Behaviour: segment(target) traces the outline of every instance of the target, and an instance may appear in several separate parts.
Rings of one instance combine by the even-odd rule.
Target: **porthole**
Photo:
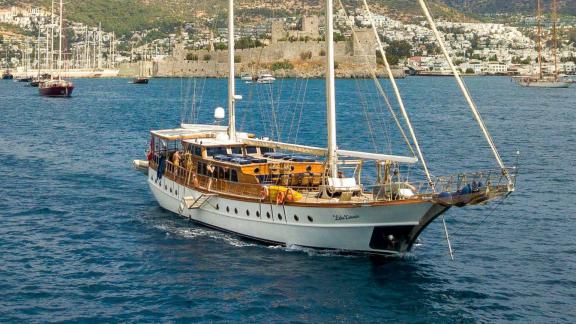
[[[269,212],[266,213],[268,219],[270,219],[271,216]]]
[[[235,214],[238,214],[238,211],[236,207],[234,210]]]
[[[215,209],[218,210],[219,210],[219,204],[216,204],[216,205]]]
[[[312,168],[310,165],[306,167],[306,171],[309,172],[311,172]]]
[[[254,171],[254,173],[259,173],[260,171],[260,169],[259,168],[255,168]]]
[[[309,221],[309,222],[313,222],[313,218],[311,216],[307,216],[307,217]]]
[[[279,218],[277,219],[282,220],[282,216],[279,212],[278,217]]]
[[[259,219],[260,215],[260,212],[258,211],[257,210],[256,215]]]
[[[292,166],[290,167],[291,171],[294,171],[296,169],[294,168],[296,167]]]
[[[228,212],[230,211],[230,210],[228,206],[226,208],[227,213]]]
[[[296,215],[294,215],[294,219],[297,223],[299,221],[299,217]]]
[[[250,214],[249,210],[246,210],[246,216],[250,216]]]

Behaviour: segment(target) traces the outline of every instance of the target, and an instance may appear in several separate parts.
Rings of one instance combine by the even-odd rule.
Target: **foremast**
[[[59,5],[60,16],[59,19],[59,46],[58,57],[57,68],[59,72],[58,75],[58,79],[61,79],[60,72],[62,68],[62,54],[63,32],[62,34],[63,28],[63,2],[64,1],[60,0]]]
[[[228,86],[228,104],[229,118],[228,135],[230,140],[235,141],[237,137],[236,136],[235,113],[235,102],[236,98],[235,91],[235,69],[234,62],[235,64],[234,27],[234,0],[228,0],[229,7],[228,14],[228,63],[229,67]]]
[[[537,0],[537,44],[538,52],[539,74],[539,79],[542,80],[543,78],[543,72],[542,51],[542,16],[541,1]]]
[[[326,0],[326,67],[326,97],[327,119],[327,165],[330,172],[329,176],[334,179],[338,177],[337,160],[338,162],[337,149],[336,126],[335,88],[334,50],[333,35],[333,0]]]

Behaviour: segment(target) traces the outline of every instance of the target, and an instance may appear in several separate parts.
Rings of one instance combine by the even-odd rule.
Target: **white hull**
[[[519,82],[520,85],[524,87],[547,88],[568,88],[572,85],[571,84],[570,82],[558,81],[539,81],[537,82]]]
[[[210,198],[200,209],[181,209],[183,197],[201,197],[201,193],[178,184],[164,177],[160,181],[156,177],[156,170],[148,169],[148,181],[151,191],[162,208],[204,225],[237,234],[241,236],[273,244],[292,245],[322,249],[328,249],[379,254],[401,254],[409,251],[414,241],[400,238],[405,232],[416,233],[415,239],[425,227],[447,208],[428,202],[387,206],[346,208],[298,207],[259,203],[238,200],[217,196]],[[378,233],[385,236],[384,241],[375,238],[375,228],[381,228]],[[313,221],[308,220],[309,215]],[[390,238],[394,233],[396,237]]]

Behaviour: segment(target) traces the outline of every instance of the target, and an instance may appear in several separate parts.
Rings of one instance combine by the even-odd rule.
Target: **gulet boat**
[[[554,60],[554,72],[550,75],[545,75],[543,67],[542,42],[543,44],[542,25],[542,15],[541,0],[537,0],[537,30],[536,34],[537,38],[537,46],[539,70],[538,75],[528,76],[523,76],[512,78],[519,85],[523,87],[546,88],[569,88],[572,83],[559,77],[558,68],[558,50],[557,27],[558,18],[557,17],[557,0],[552,0],[552,48]]]
[[[53,97],[71,97],[74,89],[73,83],[62,78],[60,73],[57,78],[52,78],[52,75],[49,80],[42,81],[38,83],[39,94],[42,96]],[[62,37],[59,37],[59,45],[57,67],[58,65],[58,74],[62,66]],[[64,1],[60,0],[60,6],[59,25],[60,35],[62,35],[63,11],[63,2]]]
[[[229,0],[228,18],[229,46],[228,67],[228,125],[183,123],[177,128],[151,131],[147,160],[133,160],[134,167],[146,175],[149,188],[161,207],[175,214],[205,226],[269,244],[292,245],[311,248],[385,255],[403,255],[411,250],[421,233],[435,220],[451,208],[485,204],[497,198],[505,198],[515,190],[516,169],[505,166],[458,72],[452,63],[440,35],[424,1],[420,0],[420,4],[483,133],[488,141],[500,168],[493,172],[479,172],[442,177],[431,177],[387,60],[384,61],[401,110],[414,148],[414,156],[399,156],[339,149],[337,143],[332,0],[326,0],[326,77],[327,147],[317,147],[273,141],[250,133],[236,130],[235,104],[243,98],[235,92],[233,0]],[[427,177],[419,182],[408,181],[400,166],[421,163]],[[367,163],[376,163],[377,176],[373,183],[363,183],[362,170]],[[214,118],[220,122],[226,114],[223,108],[216,108]],[[379,49],[386,59],[383,47],[378,38]],[[448,243],[449,235],[444,221]]]

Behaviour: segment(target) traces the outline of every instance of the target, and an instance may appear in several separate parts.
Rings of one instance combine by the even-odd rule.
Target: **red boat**
[[[40,95],[44,96],[55,97],[70,97],[74,89],[73,83],[65,80],[49,80],[39,83],[39,91]]]

